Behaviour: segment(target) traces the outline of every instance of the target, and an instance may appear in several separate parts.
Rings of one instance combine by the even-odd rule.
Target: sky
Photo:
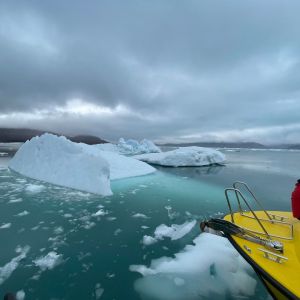
[[[300,143],[300,1],[296,0],[225,0],[94,0],[86,1],[30,0],[26,1],[2,0],[0,4],[0,127],[29,128],[48,130],[68,134],[91,134],[114,142],[121,137],[138,139],[147,138],[159,142],[234,141],[238,142],[253,141],[266,144],[279,143]]]

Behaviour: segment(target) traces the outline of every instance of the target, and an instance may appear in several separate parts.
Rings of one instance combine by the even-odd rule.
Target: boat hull
[[[252,267],[260,278],[267,289],[274,299],[281,300],[291,300],[299,299],[299,298],[288,290],[271,276],[252,259],[245,252],[235,240],[229,235],[227,237],[230,242],[234,247],[240,254]]]

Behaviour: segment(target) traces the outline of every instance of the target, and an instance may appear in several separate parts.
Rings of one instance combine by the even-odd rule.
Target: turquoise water
[[[0,159],[0,238],[1,242],[0,267],[0,296],[9,291],[24,290],[26,299],[150,299],[148,295],[135,289],[135,282],[143,275],[129,270],[130,265],[142,265],[149,266],[152,260],[165,256],[172,258],[199,235],[198,225],[181,239],[173,240],[166,238],[152,245],[147,246],[142,243],[144,234],[153,236],[155,228],[161,224],[172,225],[217,216],[227,212],[223,190],[235,180],[245,181],[252,187],[267,209],[290,210],[290,193],[296,180],[299,176],[300,164],[300,152],[249,151],[245,150],[239,152],[225,152],[229,162],[225,167],[197,168],[159,168],[156,174],[112,182],[113,197],[101,197],[56,186],[26,178],[7,169],[8,157]],[[52,251],[60,255],[57,264],[51,269],[43,270],[33,262]],[[253,295],[243,296],[243,299],[266,299],[268,294],[254,273],[250,275],[258,281]],[[228,291],[223,295],[211,293],[207,296],[196,296],[192,299],[234,299],[241,298]],[[12,260],[21,254],[14,251],[19,245],[26,257]],[[7,268],[15,263],[13,269],[7,277]],[[134,217],[135,214],[143,214],[147,217]],[[102,208],[102,215],[94,215]]]

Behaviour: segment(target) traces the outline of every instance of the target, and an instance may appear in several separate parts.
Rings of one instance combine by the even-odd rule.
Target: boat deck
[[[268,213],[274,214],[286,217],[285,223],[273,223],[267,220],[266,215],[263,211],[255,211],[255,213],[261,221],[267,232],[271,235],[272,239],[281,242],[284,247],[284,251],[282,254],[270,250],[261,245],[252,242],[236,236],[231,236],[232,239],[239,248],[239,252],[243,251],[245,255],[249,257],[253,261],[272,278],[289,291],[293,293],[296,297],[300,298],[300,221],[294,218],[290,212],[284,212],[268,211]],[[263,235],[263,231],[256,219],[251,218],[252,213],[246,212],[242,214],[239,212],[233,214],[235,224],[239,226],[252,231],[257,235],[263,238],[267,237]],[[224,220],[231,221],[231,215],[224,216]]]

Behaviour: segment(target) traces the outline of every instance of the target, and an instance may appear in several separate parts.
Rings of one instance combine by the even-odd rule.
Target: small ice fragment
[[[16,295],[16,300],[24,300],[25,298],[25,292],[22,290],[21,290],[17,292]]]
[[[25,216],[29,214],[29,212],[25,210],[24,211],[16,215],[17,216],[21,216],[19,217],[24,216]]]
[[[118,228],[120,229],[116,229],[114,232],[114,236],[115,236],[119,235],[122,231],[122,229]]]
[[[7,223],[2,225],[1,224],[0,229],[7,229],[11,227],[11,223]]]
[[[23,201],[23,199],[21,198],[14,199],[14,198],[8,201],[10,202],[7,203],[18,203]]]
[[[59,226],[60,227],[56,227],[53,232],[55,233],[53,234],[59,234],[63,233],[64,230],[63,227]]]
[[[108,212],[103,210],[104,209],[101,209],[99,210],[95,213],[91,215],[95,217],[99,216],[103,216],[108,214]]]
[[[72,214],[68,213],[67,213],[63,215],[65,218],[71,218],[72,216]]]
[[[25,190],[26,192],[33,193],[39,193],[45,189],[45,186],[41,185],[31,184],[27,184]]]
[[[46,255],[35,260],[33,262],[36,266],[40,267],[42,271],[44,271],[48,269],[51,270],[62,262],[62,255],[57,253],[53,251],[51,251]]]
[[[153,244],[157,242],[157,239],[154,238],[150,236],[146,235],[144,236],[143,237],[142,243],[147,246]]]
[[[181,278],[177,277],[175,277],[174,280],[175,285],[180,286],[184,285],[185,284],[185,280]]]
[[[101,284],[99,283],[97,283],[95,287],[95,293],[96,299],[99,299],[102,295],[104,291],[104,290],[105,289],[101,288]]]
[[[146,214],[139,213],[134,214],[132,217],[135,218],[142,218],[147,219],[150,218],[145,215]]]

